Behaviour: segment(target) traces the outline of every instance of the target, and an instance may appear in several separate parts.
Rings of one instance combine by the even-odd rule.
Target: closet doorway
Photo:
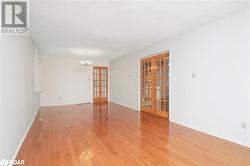
[[[168,118],[169,116],[169,54],[168,52],[164,52],[154,56],[147,58],[141,60],[140,64],[141,81],[141,110],[147,112],[163,117]]]
[[[93,97],[94,103],[106,103],[108,100],[108,67],[104,67],[97,66],[93,67]]]

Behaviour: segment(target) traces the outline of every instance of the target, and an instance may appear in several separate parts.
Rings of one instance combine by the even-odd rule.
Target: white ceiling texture
[[[33,0],[30,4],[30,12],[31,34],[42,55],[69,56],[79,56],[83,55],[83,49],[88,50],[88,57],[100,59],[111,59],[128,54],[134,51],[173,36],[189,29],[211,21],[245,7],[249,6],[249,1],[236,0],[234,1],[221,0],[199,1],[188,0],[184,1],[161,1],[157,0],[151,1],[77,1],[68,0],[60,1],[51,1]]]

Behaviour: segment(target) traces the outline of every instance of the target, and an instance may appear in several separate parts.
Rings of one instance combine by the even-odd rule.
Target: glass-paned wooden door
[[[162,54],[141,60],[141,110],[144,111],[158,115],[164,117],[168,117],[169,111],[169,57],[168,53],[162,53]]]
[[[169,56],[168,58],[167,54],[164,54],[156,57],[156,62],[155,67],[156,75],[155,79],[156,83],[155,90],[156,88],[156,111],[155,113],[160,116],[167,117],[168,117],[169,109]]]
[[[153,90],[154,85],[154,81],[153,64],[153,59],[151,58],[146,58],[148,59],[143,59],[141,62],[141,108],[142,110],[147,112],[154,113],[154,100],[153,102],[154,96],[154,88]]]
[[[94,103],[105,102],[109,101],[108,100],[108,68],[106,67],[94,67],[93,70],[93,95]]]

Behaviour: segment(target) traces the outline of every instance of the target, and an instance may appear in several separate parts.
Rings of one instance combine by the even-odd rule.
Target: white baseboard
[[[225,143],[227,143],[243,147],[244,148],[250,148],[250,145],[246,144],[244,144],[241,142],[239,142],[235,140],[229,139],[231,138],[224,137],[220,135],[219,135],[216,133],[210,132],[206,130],[198,128],[194,126],[184,123],[178,121],[170,120],[173,123],[175,123],[184,127],[200,132],[204,134],[206,134],[217,138],[218,139],[223,140],[228,142]]]
[[[33,119],[29,125],[25,133],[21,139],[15,153],[13,157],[13,160],[15,160],[19,151],[21,147],[24,142],[25,139],[28,133],[31,128],[34,121],[37,115],[40,110],[40,106],[39,108],[36,112],[35,117],[34,115]]]
[[[120,105],[124,107],[126,107],[133,110],[137,111],[141,111],[139,110],[126,105],[120,103],[115,101],[110,100],[110,102],[112,102],[116,104]]]

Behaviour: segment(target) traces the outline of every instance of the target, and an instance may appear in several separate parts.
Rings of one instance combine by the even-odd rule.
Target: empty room
[[[128,1],[120,0],[100,0],[96,1],[82,0],[1,0],[0,90],[0,166],[164,166],[250,166],[250,0],[245,0],[151,0]]]

